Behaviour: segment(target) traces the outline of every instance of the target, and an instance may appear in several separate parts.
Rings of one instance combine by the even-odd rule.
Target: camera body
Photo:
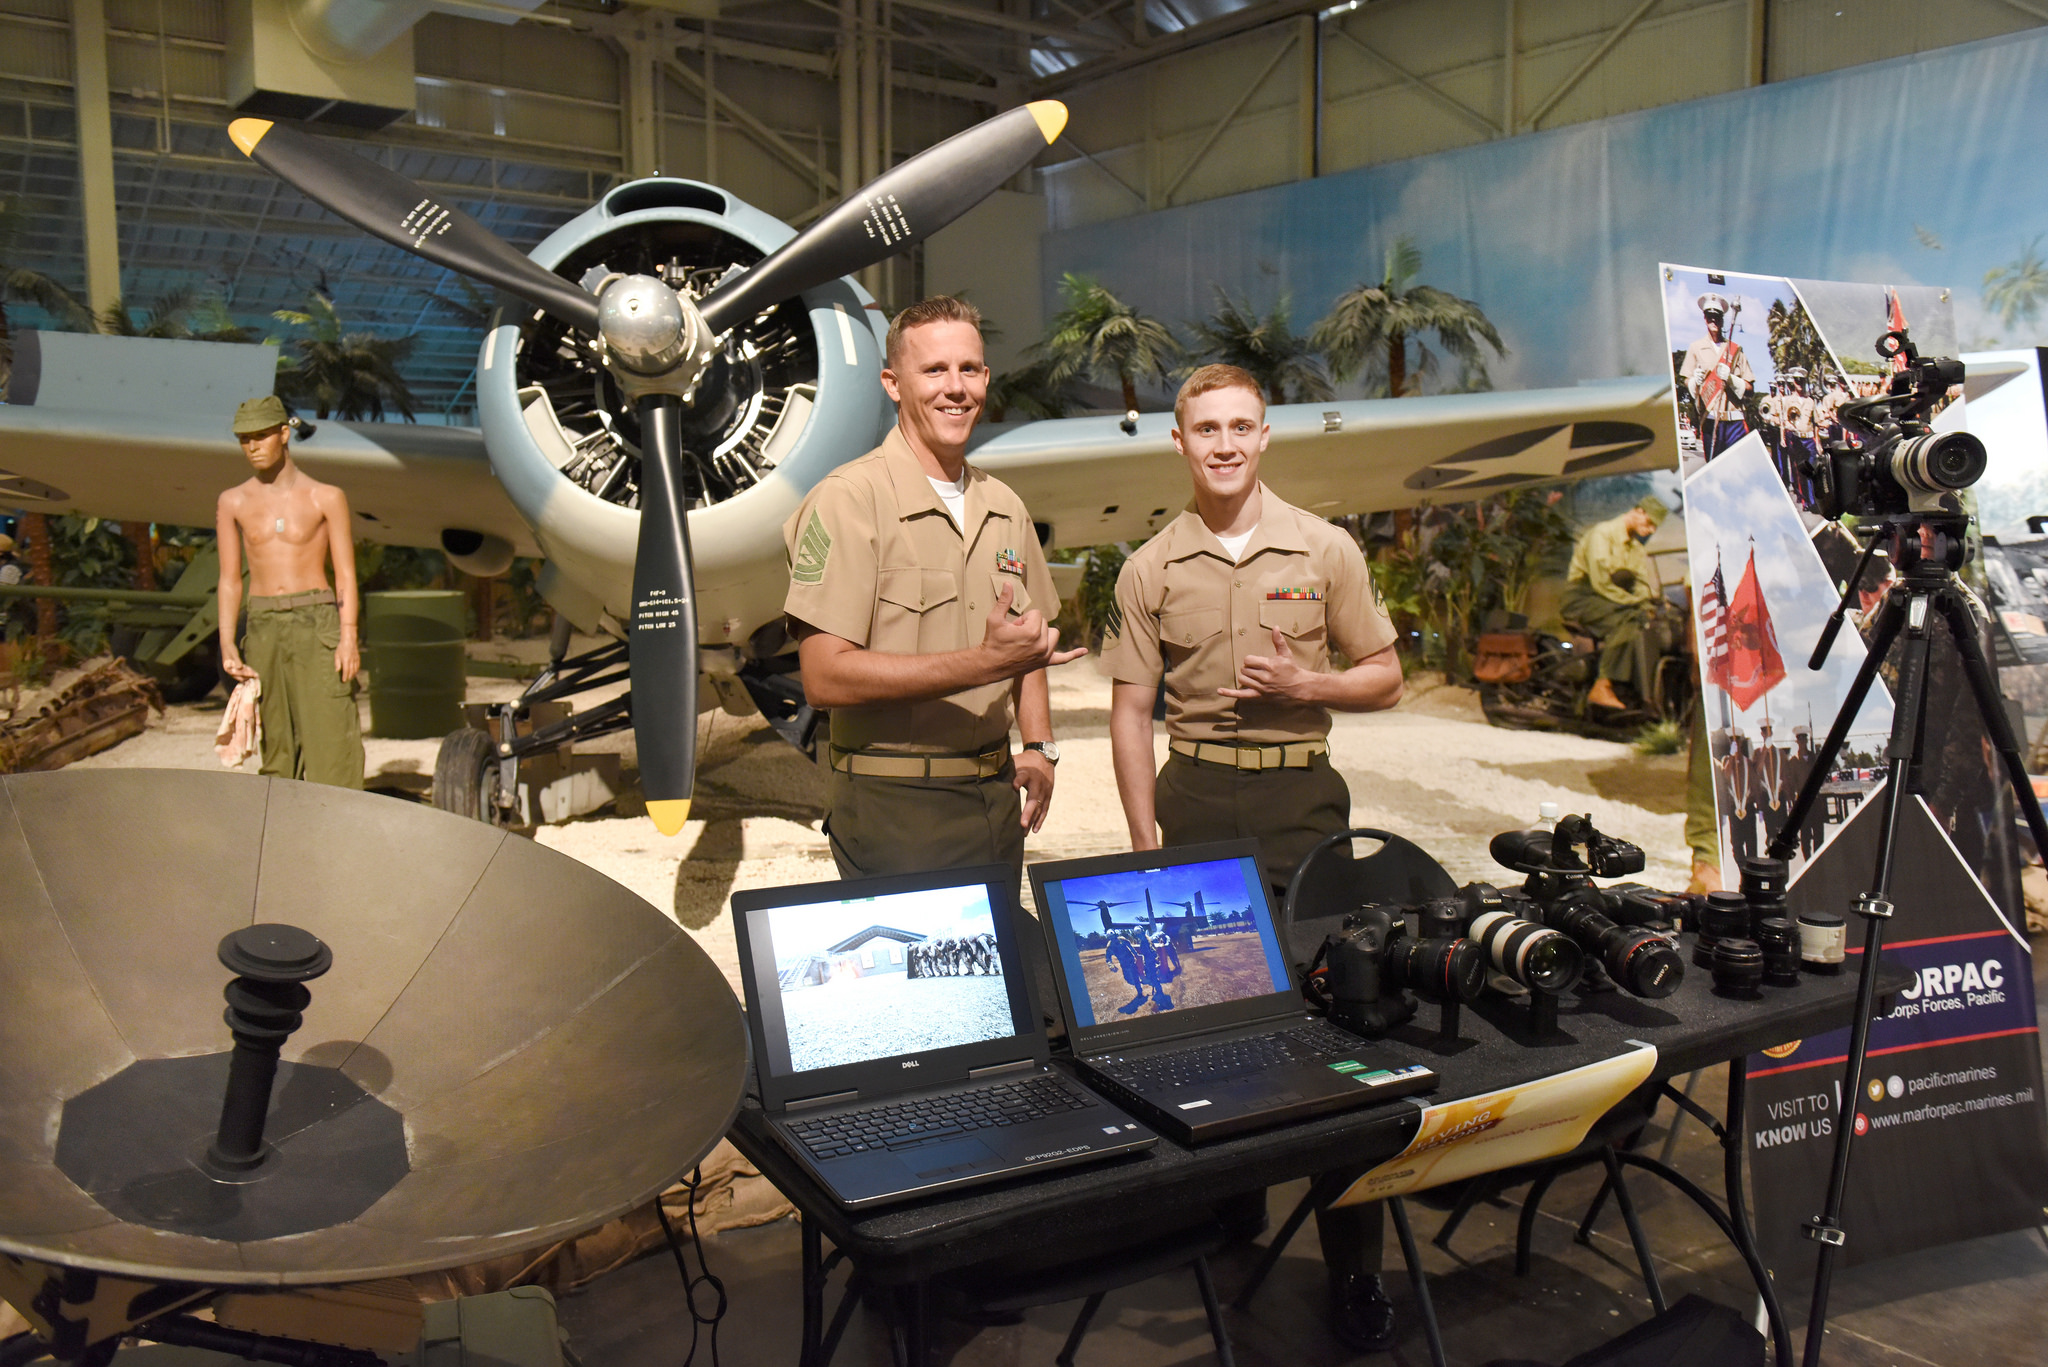
[[[1907,364],[1892,376],[1885,395],[1844,403],[1837,414],[1843,426],[1862,440],[1829,444],[1816,471],[1820,497],[1817,512],[1833,520],[1849,515],[1872,518],[1963,514],[1959,492],[1975,484],[1985,472],[1988,458],[1983,442],[1968,432],[1934,433],[1927,420],[1953,387],[1964,382],[1964,364],[1958,359],[1920,357],[1903,330],[1884,333],[1876,347],[1881,358],[1903,358]]]
[[[1486,961],[1482,951],[1463,934],[1468,917],[1465,889],[1459,895],[1416,904],[1365,904],[1345,917],[1343,933],[1328,938],[1319,956],[1328,969],[1321,979],[1331,1020],[1355,1033],[1377,1037],[1414,1017],[1418,998],[1437,1004],[1475,1001],[1485,985]]]

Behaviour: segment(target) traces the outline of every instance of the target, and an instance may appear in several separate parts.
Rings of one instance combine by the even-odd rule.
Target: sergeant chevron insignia
[[[793,582],[804,584],[819,584],[824,575],[831,545],[831,538],[825,529],[818,513],[813,511],[800,540],[795,561],[790,572]]]

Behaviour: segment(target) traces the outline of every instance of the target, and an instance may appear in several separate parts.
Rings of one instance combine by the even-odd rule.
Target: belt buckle
[[[1264,750],[1259,747],[1240,746],[1235,750],[1235,767],[1241,770],[1261,771],[1266,767]],[[1247,755],[1251,758],[1251,763],[1246,763]]]

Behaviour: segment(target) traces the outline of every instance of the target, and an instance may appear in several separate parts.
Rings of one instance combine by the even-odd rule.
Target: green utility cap
[[[243,401],[237,408],[232,424],[232,431],[239,436],[262,432],[286,424],[288,415],[281,399],[273,394]]]
[[[1657,527],[1669,516],[1669,508],[1663,501],[1654,495],[1646,495],[1636,506],[1638,510],[1646,513]]]

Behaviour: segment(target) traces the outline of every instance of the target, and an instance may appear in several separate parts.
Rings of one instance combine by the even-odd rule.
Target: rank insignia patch
[[[791,573],[792,581],[801,584],[817,584],[822,582],[831,545],[831,539],[824,527],[818,513],[813,511],[800,540]]]
[[[1113,641],[1121,636],[1124,624],[1122,611],[1118,605],[1110,603],[1103,621],[1103,637],[1105,644]]]
[[[1006,547],[996,556],[996,567],[998,572],[1022,576],[1025,571],[1024,561]]]

